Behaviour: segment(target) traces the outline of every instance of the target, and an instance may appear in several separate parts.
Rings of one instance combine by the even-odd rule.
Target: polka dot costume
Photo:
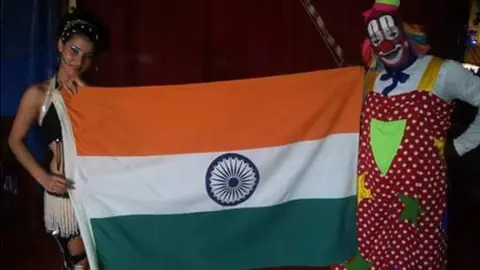
[[[359,200],[357,213],[358,253],[351,261],[340,266],[335,266],[331,269],[420,270],[424,269],[439,270],[445,268],[446,234],[442,226],[446,203],[446,167],[443,155],[443,147],[453,106],[427,91],[418,90],[393,96],[386,96],[372,91],[367,94],[361,118],[361,127],[358,172],[359,178]],[[396,147],[390,165],[386,171],[382,171],[379,166],[380,161],[373,150],[372,121],[387,123],[401,121],[405,123],[399,143]],[[386,140],[392,136],[385,134]]]

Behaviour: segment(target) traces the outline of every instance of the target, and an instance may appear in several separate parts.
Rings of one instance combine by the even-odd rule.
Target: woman
[[[12,151],[23,166],[45,190],[45,224],[47,232],[52,234],[57,241],[63,254],[64,262],[64,269],[84,269],[88,267],[85,251],[69,197],[68,190],[73,188],[73,183],[63,177],[62,131],[54,100],[56,98],[61,98],[60,91],[67,91],[71,94],[76,94],[77,88],[84,85],[80,77],[90,66],[93,58],[105,49],[107,44],[107,35],[105,30],[97,20],[88,13],[75,10],[62,19],[57,33],[59,57],[57,73],[47,81],[30,86],[25,92],[21,100],[17,114],[13,124],[9,140],[9,145]],[[52,153],[52,158],[50,164],[50,171],[45,171],[34,158],[23,142],[29,130],[35,123],[39,125]]]

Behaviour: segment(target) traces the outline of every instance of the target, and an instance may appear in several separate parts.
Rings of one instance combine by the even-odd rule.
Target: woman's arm
[[[44,100],[44,91],[40,86],[36,85],[26,90],[21,100],[17,114],[14,121],[8,142],[12,151],[20,163],[34,178],[38,182],[47,190],[51,192],[60,194],[66,192],[68,188],[73,188],[73,183],[59,176],[51,174],[42,168],[33,156],[24,143],[24,140],[33,123],[38,119],[39,112]]]
[[[20,163],[39,183],[43,185],[43,180],[47,178],[49,174],[45,171],[35,159],[24,143],[24,140],[28,133],[32,125],[38,118],[40,107],[42,106],[44,97],[44,91],[40,86],[34,85],[26,90],[21,100],[10,134],[8,141],[10,148]]]

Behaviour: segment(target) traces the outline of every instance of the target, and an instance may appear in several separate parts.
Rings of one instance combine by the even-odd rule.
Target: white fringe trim
[[[45,227],[48,233],[59,233],[61,237],[69,237],[79,233],[79,229],[70,198],[62,198],[53,196],[45,192],[44,199],[44,217]]]

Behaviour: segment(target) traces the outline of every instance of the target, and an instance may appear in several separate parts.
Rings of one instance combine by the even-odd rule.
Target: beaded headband
[[[85,21],[81,20],[71,20],[73,21],[68,21],[65,26],[61,35],[60,39],[64,42],[73,35],[78,34],[84,34],[93,39],[95,39],[91,41],[98,42],[99,40],[99,36],[97,32],[96,34],[96,30],[97,30],[95,26]]]

